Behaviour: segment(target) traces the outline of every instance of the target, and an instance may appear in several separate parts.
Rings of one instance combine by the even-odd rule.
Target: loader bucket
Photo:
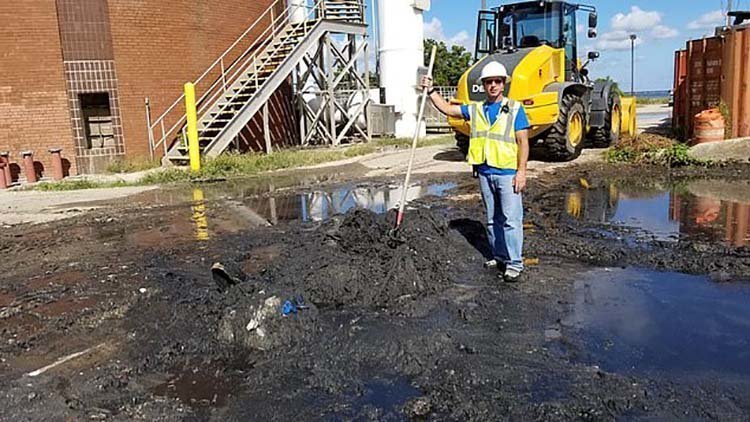
[[[637,133],[636,99],[635,97],[621,97],[621,105],[622,109],[621,118],[621,126],[622,134],[634,137]]]

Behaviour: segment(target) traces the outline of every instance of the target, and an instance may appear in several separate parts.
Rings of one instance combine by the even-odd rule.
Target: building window
[[[115,146],[115,140],[113,126],[113,118],[110,106],[109,93],[87,93],[85,94],[79,94],[79,98],[84,126],[86,141],[86,147],[89,149],[95,149]]]

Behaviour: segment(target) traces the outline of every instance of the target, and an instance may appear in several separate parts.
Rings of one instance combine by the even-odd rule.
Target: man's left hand
[[[518,194],[524,191],[526,187],[526,176],[525,172],[519,171],[516,175],[513,180],[514,192]]]

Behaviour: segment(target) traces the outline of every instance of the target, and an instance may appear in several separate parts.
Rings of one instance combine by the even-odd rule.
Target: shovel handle
[[[403,187],[396,224],[396,228],[400,227],[403,220],[407,195],[407,191],[411,175],[416,150],[423,116],[427,98],[428,89],[425,87],[422,91],[422,97],[415,131],[412,143],[411,152]],[[436,53],[436,46],[433,45],[427,73],[427,76],[432,76]]]

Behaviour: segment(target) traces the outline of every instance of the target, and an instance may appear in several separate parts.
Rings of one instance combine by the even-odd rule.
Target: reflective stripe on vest
[[[469,105],[471,114],[471,136],[467,160],[471,165],[487,164],[492,167],[506,169],[516,169],[518,148],[516,141],[514,124],[516,116],[520,109],[520,104],[510,99],[502,107],[494,124],[490,125],[488,117],[484,113],[481,103],[473,103]],[[510,110],[506,118],[502,119],[502,109],[506,105]]]

